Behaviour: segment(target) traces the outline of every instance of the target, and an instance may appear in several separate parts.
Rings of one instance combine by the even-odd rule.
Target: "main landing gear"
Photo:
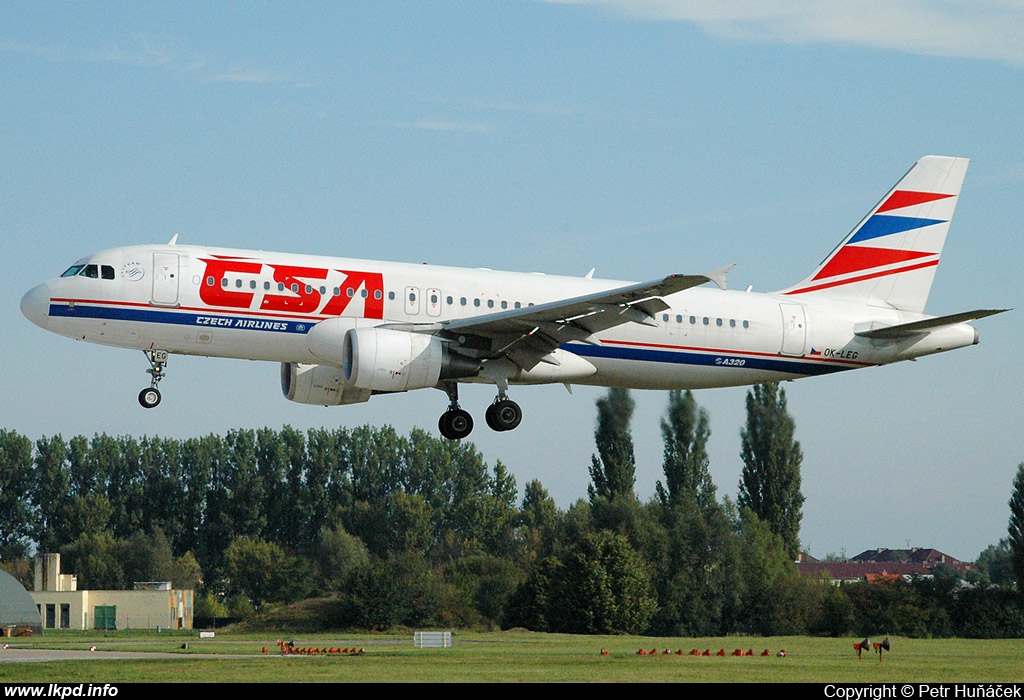
[[[163,379],[168,358],[168,351],[158,350],[149,350],[144,352],[151,366],[147,373],[151,375],[151,382],[150,387],[142,390],[139,394],[138,399],[141,406],[145,408],[154,408],[161,402],[161,394],[158,388],[159,382]]]
[[[447,410],[440,418],[438,423],[439,431],[443,437],[453,440],[463,439],[469,435],[473,428],[473,420],[470,414],[459,406],[458,399],[458,387],[456,382],[446,382],[443,387],[449,398],[449,406]],[[501,432],[514,429],[519,425],[522,419],[522,411],[518,404],[506,397],[504,390],[499,390],[499,394],[486,411],[485,418],[488,426],[493,430]]]

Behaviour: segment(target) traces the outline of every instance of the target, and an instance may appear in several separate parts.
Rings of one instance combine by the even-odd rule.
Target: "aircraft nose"
[[[48,324],[50,300],[50,290],[48,285],[44,283],[33,288],[24,295],[21,301],[20,307],[23,314],[26,318],[39,327],[46,329]]]

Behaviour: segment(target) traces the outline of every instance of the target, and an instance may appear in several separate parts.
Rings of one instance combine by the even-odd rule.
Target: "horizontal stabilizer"
[[[855,332],[857,336],[873,339],[886,339],[893,340],[907,338],[933,330],[937,328],[964,323],[1004,312],[1009,309],[986,309],[966,312],[885,327],[869,329]]]

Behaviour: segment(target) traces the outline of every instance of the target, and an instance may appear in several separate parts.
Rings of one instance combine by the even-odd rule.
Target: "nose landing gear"
[[[143,389],[138,396],[138,400],[141,406],[145,408],[155,408],[160,402],[162,397],[158,387],[159,382],[165,377],[165,369],[168,359],[169,354],[165,351],[161,350],[149,350],[144,352],[151,366],[146,372],[151,375],[151,382],[150,387]]]

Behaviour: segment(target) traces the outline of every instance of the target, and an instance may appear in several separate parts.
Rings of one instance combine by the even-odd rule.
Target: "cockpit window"
[[[81,276],[95,279],[100,278],[107,280],[112,280],[116,278],[114,266],[108,265],[85,264],[74,264],[63,273],[60,277],[66,277]]]

